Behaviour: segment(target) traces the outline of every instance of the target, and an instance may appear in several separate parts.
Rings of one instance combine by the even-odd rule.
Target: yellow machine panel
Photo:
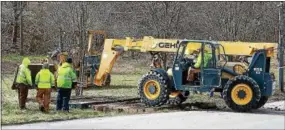
[[[146,36],[142,39],[133,39],[128,37],[125,39],[109,39],[107,40],[112,40],[111,43],[107,43],[112,45],[112,47],[118,46],[122,46],[124,49],[124,51],[133,51],[148,52],[152,51],[157,52],[176,52],[178,45],[177,41],[182,39],[156,39],[150,36]],[[277,47],[277,43],[273,43],[243,42],[223,41],[218,41],[217,43],[221,44],[225,49],[225,53],[228,55],[252,55],[253,51],[257,49],[262,49],[275,48]],[[187,49],[194,50],[201,48],[199,43],[194,43],[189,46],[189,44],[187,48]],[[273,53],[270,53],[269,57],[271,57]]]

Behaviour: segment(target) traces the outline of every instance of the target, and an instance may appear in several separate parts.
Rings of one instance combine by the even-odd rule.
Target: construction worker
[[[56,67],[57,70],[64,62],[66,62],[68,54],[67,52],[60,52],[62,53],[58,54],[58,62],[59,62],[57,66]]]
[[[40,111],[48,113],[49,111],[49,105],[50,101],[51,89],[54,84],[54,75],[50,72],[49,68],[49,64],[47,63],[43,63],[42,69],[38,72],[36,76],[35,83],[37,87],[37,92],[36,99],[39,104],[39,107]]]
[[[60,52],[53,54],[56,55],[56,56],[58,60],[53,62],[57,62],[55,64],[55,68],[56,72],[59,72],[58,71],[58,70],[63,63],[66,62],[66,61],[68,54],[67,52]],[[55,87],[57,87],[57,81],[56,80],[58,79],[55,78]],[[56,75],[53,76],[57,77],[57,73],[54,74]]]
[[[72,60],[71,58],[67,58],[66,62],[63,63],[58,70],[57,79],[57,85],[58,89],[57,90],[58,94],[57,95],[57,99],[56,110],[62,110],[68,112],[69,112],[69,103],[72,87],[72,83],[75,82],[76,78],[76,75],[73,69],[72,68],[71,63],[72,65]]]
[[[194,74],[200,72],[200,68],[202,61],[202,54],[199,48],[197,51],[199,54],[197,60],[197,62],[193,65],[195,66],[189,67],[188,73],[187,80],[191,82],[194,81]],[[210,53],[210,49],[205,46],[204,53],[204,59],[203,66],[206,67],[207,67],[209,62],[212,57],[212,54]]]
[[[21,110],[26,109],[26,102],[28,94],[29,87],[33,86],[32,85],[31,72],[28,67],[28,66],[30,63],[29,57],[28,59],[27,57],[23,59],[22,63],[19,67],[19,70],[17,74],[16,82],[18,90],[18,96],[19,102],[19,106]]]

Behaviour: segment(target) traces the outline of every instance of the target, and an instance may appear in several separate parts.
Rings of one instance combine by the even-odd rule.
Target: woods
[[[277,5],[281,2],[17,2],[1,2],[1,41],[3,54],[12,53],[21,54],[46,54],[47,52],[58,48],[59,43],[63,42],[63,49],[79,47],[86,43],[87,30],[103,30],[107,32],[109,38],[124,38],[128,36],[138,38],[145,36],[153,36],[157,38],[203,39],[220,40],[264,42],[278,42],[279,21],[278,20],[278,9]]]

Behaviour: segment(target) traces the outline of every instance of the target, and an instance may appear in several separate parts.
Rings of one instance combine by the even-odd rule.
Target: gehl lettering
[[[178,48],[179,46],[179,44],[175,43],[164,43],[162,42],[157,45],[161,48]]]

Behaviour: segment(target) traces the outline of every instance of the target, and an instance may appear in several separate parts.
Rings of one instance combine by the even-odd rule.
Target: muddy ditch
[[[116,103],[106,104],[92,105],[92,109],[93,109],[96,111],[108,112],[112,111],[130,113],[132,114],[137,113],[151,113],[155,112],[172,111],[181,111],[202,110],[206,110],[204,109],[211,110],[217,110],[217,108],[215,104],[197,103],[187,103],[176,106],[168,105],[164,105],[160,107],[147,107],[142,103],[138,100],[133,100],[135,101]]]
[[[174,105],[165,105],[158,107],[146,107],[145,104],[141,103],[138,97],[121,97],[105,96],[75,97],[75,96],[71,98],[70,105],[71,108],[86,109],[93,109],[94,111],[109,112],[114,112],[131,114],[146,113],[162,112],[175,111],[217,111],[232,112],[232,110],[226,106],[222,98],[213,98],[205,99],[202,101],[197,101],[188,99],[187,101],[180,105],[172,106]],[[265,113],[268,113],[268,111],[273,112],[284,112],[284,109],[281,109],[277,107],[263,107],[257,110],[252,111],[251,113],[255,113],[261,111],[261,112],[266,111]],[[56,102],[56,98],[52,98],[52,103],[55,104]],[[266,104],[270,104],[271,102],[275,102],[274,100],[269,100],[271,101]],[[30,99],[30,101],[37,102],[33,99]],[[277,98],[276,100],[279,99],[283,99],[281,98]],[[208,101],[203,101],[206,100]]]
[[[121,97],[107,96],[91,96],[81,97],[71,96],[70,101],[70,103],[83,103],[88,102],[92,103],[93,102],[94,104],[99,103],[97,104],[107,103],[120,102],[132,100],[139,100],[139,98],[125,96]],[[35,98],[28,98],[27,101],[30,102],[37,102]],[[51,103],[56,103],[56,97],[52,98],[51,99]]]
[[[215,103],[202,102],[184,103],[180,105],[175,106],[173,105],[165,105],[158,107],[146,107],[145,104],[141,103],[139,99],[140,98],[120,97],[121,98],[115,97],[94,97],[91,99],[82,99],[72,100],[70,104],[70,107],[74,108],[87,109],[93,109],[97,111],[104,111],[102,112],[115,111],[120,112],[135,113],[160,111],[171,110],[180,110],[178,111],[184,110],[188,111],[189,110],[193,110],[208,109],[215,110],[219,109]]]

